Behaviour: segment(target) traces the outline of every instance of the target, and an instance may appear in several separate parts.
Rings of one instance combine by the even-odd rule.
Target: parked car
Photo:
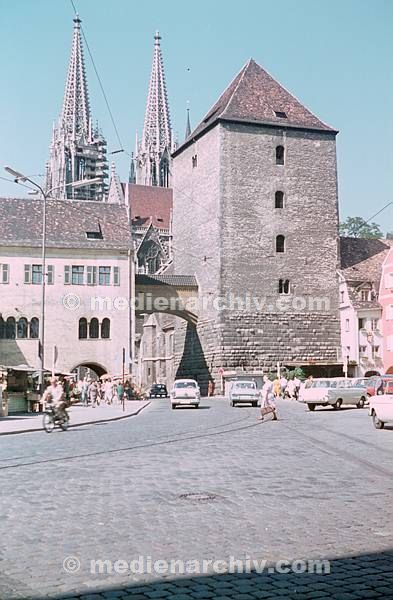
[[[385,384],[384,393],[380,395],[378,394],[370,398],[369,407],[369,414],[372,418],[373,423],[376,429],[383,429],[386,423],[393,423],[393,379]]]
[[[255,381],[249,380],[240,380],[233,382],[229,395],[230,405],[233,406],[240,403],[248,403],[255,407],[257,406],[260,399],[260,390],[258,390]]]
[[[200,402],[200,390],[198,385],[196,381],[192,379],[177,379],[174,383],[170,396],[172,409],[176,408],[179,405],[186,405],[193,406],[198,409]]]
[[[371,376],[368,380],[366,387],[367,387],[367,393],[369,397],[379,394],[383,393],[385,385],[391,381],[393,381],[393,375],[377,375],[375,376]]]
[[[332,406],[335,410],[339,410],[342,405],[355,405],[359,408],[363,408],[367,398],[367,390],[364,386],[354,385],[352,379],[342,378],[330,379],[314,379],[308,388],[303,389],[301,396],[299,399],[300,402],[306,403],[310,411],[314,410],[316,406]]]
[[[168,393],[166,385],[162,384],[153,384],[149,392],[149,397],[151,398],[164,397],[168,397]]]

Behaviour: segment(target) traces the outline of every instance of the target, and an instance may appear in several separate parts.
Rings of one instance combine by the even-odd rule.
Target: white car
[[[386,423],[393,423],[393,381],[387,383],[385,387],[384,394],[372,396],[369,401],[369,414],[372,418],[375,428],[379,429],[383,429]]]
[[[170,394],[171,405],[172,409],[176,408],[179,405],[186,405],[193,406],[198,409],[200,402],[200,390],[198,385],[196,381],[192,379],[179,379],[174,382],[174,384]]]
[[[230,405],[234,406],[239,403],[248,403],[255,407],[257,406],[260,399],[260,390],[258,390],[255,381],[251,380],[239,380],[233,382],[229,395]]]
[[[351,379],[343,378],[333,378],[329,379],[315,379],[311,382],[310,386],[303,389],[300,396],[299,401],[307,404],[310,411],[314,410],[316,406],[331,406],[338,411],[342,405],[355,405],[359,408],[363,408],[367,399],[367,388],[358,384],[354,384]]]

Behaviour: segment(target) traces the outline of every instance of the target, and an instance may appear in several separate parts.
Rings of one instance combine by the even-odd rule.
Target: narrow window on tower
[[[289,294],[290,292],[290,282],[288,279],[284,280],[285,279],[280,279],[279,282],[279,294]]]
[[[275,208],[282,209],[280,208],[284,208],[284,193],[281,191],[276,191],[275,194]]]
[[[192,155],[192,167],[195,168],[197,167],[197,155],[196,153],[193,157]]]
[[[278,145],[275,150],[276,156],[276,164],[279,165],[284,165],[284,148],[282,145]]]
[[[285,251],[285,237],[282,235],[278,235],[276,238],[276,252],[279,253],[284,253]]]

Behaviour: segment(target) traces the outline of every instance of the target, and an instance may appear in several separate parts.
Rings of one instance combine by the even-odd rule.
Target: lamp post
[[[14,182],[18,184],[28,182],[32,185],[41,193],[43,201],[42,210],[42,254],[41,258],[42,262],[41,283],[41,310],[39,340],[39,355],[41,367],[40,370],[40,393],[42,394],[44,390],[44,356],[45,352],[44,348],[45,338],[45,306],[46,250],[46,236],[47,200],[50,196],[52,192],[64,186],[56,186],[46,191],[37,183],[33,180],[8,166],[4,166],[5,170],[14,177]],[[76,188],[86,187],[101,182],[101,178],[92,178],[69,183],[64,185],[67,187]]]

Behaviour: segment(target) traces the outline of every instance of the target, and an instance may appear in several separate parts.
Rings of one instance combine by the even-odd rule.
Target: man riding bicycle
[[[65,395],[64,390],[62,386],[54,376],[50,381],[50,385],[46,389],[42,397],[42,402],[53,403],[56,413],[58,417],[66,417],[66,411],[67,403],[65,400]]]

